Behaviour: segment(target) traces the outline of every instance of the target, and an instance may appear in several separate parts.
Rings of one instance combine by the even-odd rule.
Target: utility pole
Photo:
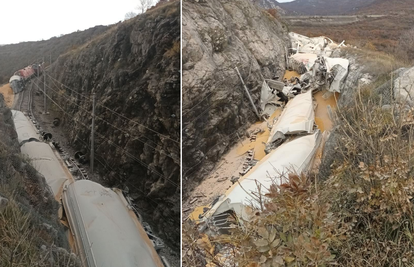
[[[239,71],[237,67],[235,67],[235,71],[236,70],[239,77],[241,81],[249,99],[254,111],[257,116],[259,120],[261,119],[259,113],[249,92],[245,84]]]
[[[91,171],[93,174],[94,170],[94,133],[95,115],[95,98],[96,96],[94,92],[93,95],[93,100],[92,115],[92,119],[91,136],[91,146],[90,165]]]
[[[47,114],[47,105],[46,90],[46,78],[44,64],[44,57],[43,59],[43,68],[44,84],[44,114]]]

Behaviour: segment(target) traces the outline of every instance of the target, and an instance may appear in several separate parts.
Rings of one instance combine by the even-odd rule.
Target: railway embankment
[[[20,150],[10,109],[6,105],[3,97],[0,93],[0,199],[0,266],[13,266],[13,264],[23,266],[32,266],[37,265],[42,266],[46,264],[54,266],[80,266],[76,256],[69,252],[69,244],[64,231],[64,227],[58,222],[58,204],[47,188],[44,178],[32,167],[28,161],[20,155]]]

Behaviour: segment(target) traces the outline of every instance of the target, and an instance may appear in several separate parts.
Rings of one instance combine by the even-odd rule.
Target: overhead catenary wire
[[[135,161],[139,163],[146,168],[157,175],[169,182],[175,186],[178,187],[179,185],[173,181],[149,166],[149,165],[145,163],[128,152],[123,148],[113,142],[112,141],[101,134],[97,132],[96,134],[113,146],[119,149],[127,156]],[[57,103],[48,95],[46,94],[47,98],[48,98],[60,109],[70,118],[72,118],[73,121],[78,123],[85,127],[85,128],[89,129],[89,126],[86,125],[82,122],[73,118],[73,116],[67,112]],[[40,87],[36,84],[35,84],[37,88],[41,91],[42,91]]]
[[[104,119],[103,119],[99,116],[95,115],[95,118],[100,120],[106,123],[116,129],[130,136],[135,137],[137,138],[133,140],[137,140],[145,145],[149,146],[150,147],[162,154],[174,160],[174,158],[162,150],[158,149],[157,148],[138,138],[139,137],[123,130]],[[91,115],[91,112],[85,109],[75,102],[69,98],[65,96],[64,95],[65,99],[66,99],[74,104],[84,111]],[[53,91],[57,94],[59,95],[59,92],[58,92],[54,89],[48,86],[45,86],[48,88]],[[156,143],[155,142],[144,136],[146,138],[152,142]]]
[[[125,120],[127,120],[133,123],[141,126],[148,130],[161,136],[165,138],[178,144],[180,144],[180,142],[171,138],[170,137],[159,132],[146,126],[143,124],[129,118],[123,115],[100,103],[98,103],[97,107],[100,106],[104,108],[109,111]],[[90,101],[91,101],[91,99],[77,92],[75,91],[77,90],[72,89],[66,85],[65,85],[48,74],[47,74],[50,78],[58,83],[64,87],[77,94]],[[55,84],[57,87],[56,83]]]
[[[122,177],[116,172],[114,170],[107,162],[106,164],[102,162],[99,158],[96,158],[97,162],[101,164],[106,170],[110,170],[114,172],[120,178]],[[130,185],[130,186],[142,193],[145,197],[146,198],[158,205],[160,205],[158,202],[151,198],[147,196],[145,192],[139,188],[131,184]],[[89,147],[89,144],[84,141],[79,137],[76,136],[75,138],[87,147]],[[66,113],[64,114],[68,115],[70,114]],[[105,161],[103,157],[102,159]],[[64,111],[63,109],[62,111]],[[52,101],[53,103],[53,100]],[[55,104],[56,106],[56,103]],[[60,106],[59,107],[60,109]]]
[[[52,82],[54,83],[57,88],[59,86],[55,83],[61,84],[60,85],[74,93],[82,97],[83,98],[87,99],[88,101],[92,101],[91,98],[84,95],[71,88],[57,80],[50,75],[51,74],[46,73],[47,77],[51,78]]]

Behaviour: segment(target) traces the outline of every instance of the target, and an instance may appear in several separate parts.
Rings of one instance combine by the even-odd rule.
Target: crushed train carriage
[[[344,42],[338,45],[326,37],[311,38],[294,33],[290,33],[291,45],[291,53],[287,56],[288,70],[295,72],[297,76],[289,80],[264,80],[261,91],[260,108],[264,117],[269,117],[276,108],[284,107],[280,116],[273,122],[267,122],[272,126],[265,150],[268,155],[262,159],[248,172],[221,196],[202,209],[198,208],[190,218],[195,218],[201,230],[213,233],[219,233],[228,229],[242,224],[244,220],[248,220],[261,203],[257,201],[266,201],[266,197],[259,199],[258,194],[264,195],[272,184],[280,184],[284,183],[288,173],[305,173],[311,170],[315,162],[317,151],[321,151],[327,136],[329,132],[322,133],[315,125],[315,109],[317,105],[313,95],[317,92],[322,90],[329,96],[341,92],[348,74],[349,60],[341,58],[330,58],[335,50],[344,46]],[[329,105],[326,112],[331,111]]]
[[[135,213],[131,205],[119,189],[106,188],[99,184],[88,180],[76,180],[65,166],[65,162],[51,143],[46,143],[33,123],[20,111],[12,110],[13,118],[20,145],[21,153],[30,159],[32,165],[39,173],[43,175],[50,190],[61,205],[60,215],[62,220],[67,220],[70,231],[75,241],[74,249],[80,257],[84,266],[90,267],[94,266],[129,266],[133,267],[140,266],[164,266],[165,259],[159,257],[156,248],[162,247],[162,241],[156,237],[148,234],[140,218]]]

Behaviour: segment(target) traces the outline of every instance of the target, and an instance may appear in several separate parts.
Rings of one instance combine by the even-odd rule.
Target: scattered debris
[[[53,123],[53,125],[57,127],[58,126],[59,126],[61,122],[60,118],[54,118]]]
[[[196,203],[194,202],[198,201],[198,198],[195,198],[191,200],[190,203],[191,204]]]
[[[308,91],[307,93],[299,95],[290,101],[286,106],[275,125],[272,128],[269,138],[267,142],[265,151],[268,153],[273,149],[278,146],[286,139],[286,135],[301,134],[307,134],[312,133],[315,120],[313,101],[312,96],[312,92]]]
[[[235,184],[239,179],[239,177],[235,176],[234,176],[229,180],[233,183],[231,184]]]

